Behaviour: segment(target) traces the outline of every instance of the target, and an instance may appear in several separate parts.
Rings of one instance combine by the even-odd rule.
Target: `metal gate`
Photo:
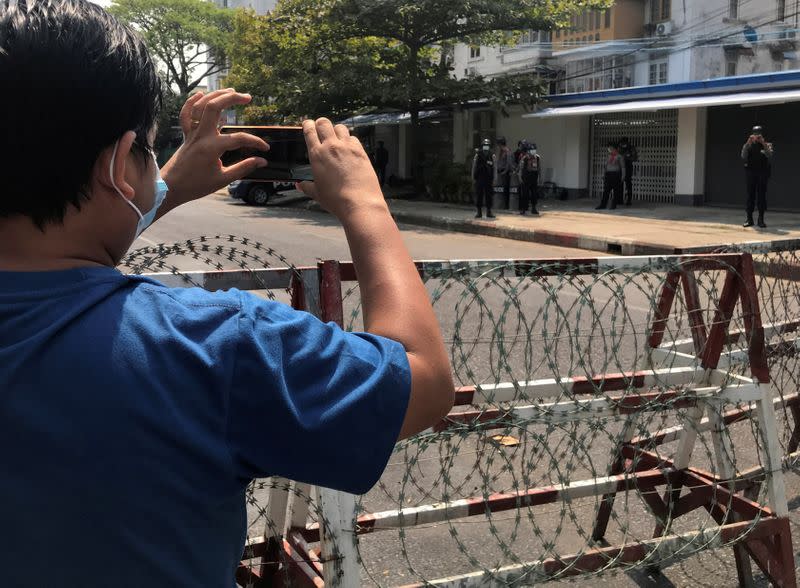
[[[609,141],[617,141],[626,136],[638,150],[639,161],[634,164],[633,186],[634,200],[659,203],[674,203],[675,193],[676,163],[678,120],[677,109],[648,112],[599,114],[592,117],[592,145],[590,186],[592,197],[598,198],[602,197],[605,166],[607,154],[606,146]]]

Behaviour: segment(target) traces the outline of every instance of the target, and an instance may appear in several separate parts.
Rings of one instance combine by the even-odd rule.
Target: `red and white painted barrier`
[[[616,495],[635,488],[655,519],[654,539],[517,564],[492,570],[492,582],[503,585],[524,578],[535,582],[679,556],[690,545],[712,548],[733,543],[740,580],[746,582],[752,558],[776,586],[797,586],[782,469],[783,457],[776,433],[775,401],[769,391],[766,334],[796,330],[798,324],[762,325],[752,257],[748,254],[715,254],[668,257],[661,256],[562,260],[423,261],[416,264],[422,278],[531,278],[633,273],[644,270],[665,275],[649,331],[647,364],[632,372],[581,377],[566,375],[549,379],[464,387],[457,390],[457,405],[478,407],[472,411],[455,410],[431,432],[466,426],[475,429],[619,416],[626,419],[607,475],[548,486],[360,515],[356,518],[354,496],[316,488],[319,523],[308,525],[308,500],[313,489],[292,483],[278,483],[271,493],[269,512],[276,524],[271,532],[249,541],[247,558],[264,558],[258,567],[244,561],[236,576],[260,586],[291,586],[360,586],[360,568],[356,539],[358,535],[594,496],[603,496],[592,534],[595,541],[604,538]],[[211,288],[239,279],[258,290],[266,284],[293,285],[293,304],[328,320],[342,322],[342,283],[357,279],[351,263],[327,262],[297,271],[263,270],[253,273],[194,275],[192,281]],[[765,464],[744,478],[731,461],[730,438],[724,433],[731,424],[756,417],[764,446]],[[713,320],[705,324],[695,274],[700,271],[717,271],[725,276]],[[638,416],[666,407],[683,410],[683,424],[634,437]],[[680,288],[692,338],[664,345],[664,336]],[[704,508],[718,524],[712,528],[671,535],[668,521]],[[712,434],[716,461],[714,474],[692,466],[693,452],[700,432]],[[485,569],[430,581],[426,585],[466,588],[486,585]],[[651,452],[652,447],[677,440],[678,448],[671,460]],[[754,502],[748,493],[755,484],[765,484],[769,501],[765,506]],[[736,376],[722,369],[734,361],[747,363],[752,377]],[[731,319],[738,305],[743,322],[741,330],[731,329]],[[796,396],[785,400],[800,418],[800,403]],[[742,345],[733,352],[724,352],[725,346],[740,341]],[[745,407],[722,413],[725,404],[739,404]],[[518,402],[523,397],[527,403],[498,408],[498,403]],[[793,451],[800,445],[800,432],[795,428]],[[155,276],[172,285],[174,278]]]

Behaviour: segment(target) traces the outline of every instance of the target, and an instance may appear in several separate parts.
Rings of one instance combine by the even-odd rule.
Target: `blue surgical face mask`
[[[120,196],[135,212],[139,218],[136,235],[137,239],[153,222],[157,214],[158,210],[166,199],[168,188],[166,184],[161,177],[160,172],[155,155],[153,155],[154,166],[156,170],[155,187],[155,198],[153,206],[150,211],[143,215],[137,206],[130,200],[123,195],[121,191],[116,185],[114,179],[114,165],[119,143],[118,141],[115,145],[110,164],[110,176],[112,185]]]

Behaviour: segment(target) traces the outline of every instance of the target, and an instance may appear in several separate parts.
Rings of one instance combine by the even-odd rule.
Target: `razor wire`
[[[781,446],[786,456],[785,467],[787,471],[800,472],[800,455],[797,450],[800,436],[794,435],[794,427],[800,420],[800,315],[800,240],[783,241],[734,245],[718,249],[719,252],[740,252],[753,254],[760,305],[764,324],[768,326],[767,353],[772,381],[771,389],[776,398],[781,399],[778,417]],[[747,368],[743,365],[739,365],[739,373]]]
[[[736,518],[730,477],[749,487],[749,497],[759,505],[767,504],[771,476],[764,432],[753,414],[752,400],[737,397],[735,389],[748,381],[746,310],[738,303],[730,317],[729,331],[718,368],[709,376],[692,344],[698,317],[709,332],[721,317],[720,303],[727,274],[741,279],[736,266],[724,264],[692,272],[697,300],[689,305],[686,291],[667,277],[688,273],[677,257],[645,264],[597,269],[592,262],[462,262],[425,264],[423,277],[449,349],[457,391],[457,406],[443,425],[398,443],[379,484],[358,500],[358,519],[354,526],[361,566],[360,586],[442,585],[436,579],[474,574],[462,585],[518,586],[634,568],[668,566],[707,549],[731,544],[720,530]],[[261,243],[231,235],[219,235],[135,250],[122,263],[123,272],[173,274],[188,286],[205,286],[191,272],[237,270],[250,273],[258,285],[262,269],[282,269],[296,277],[303,273],[279,253]],[[687,433],[696,437],[690,465],[709,474],[707,487],[727,514],[717,521],[701,508],[673,518],[672,509],[681,497],[667,494],[681,437]],[[795,251],[757,261],[762,320],[769,325],[799,320],[797,282],[764,273],[764,263],[795,261]],[[796,353],[790,352],[786,330],[772,330],[767,345],[773,392],[781,399],[797,393]],[[255,480],[247,491],[249,537],[280,533],[268,515],[267,495],[283,481]],[[633,564],[609,551],[592,569],[578,569],[581,560],[564,556],[586,554],[605,545],[628,545],[645,544],[646,558]],[[355,331],[364,329],[358,283],[344,282],[345,329]],[[285,490],[310,507],[306,528],[312,531],[327,524],[314,496],[287,485]],[[575,483],[596,484],[617,472],[625,488],[618,493],[576,491]],[[778,438],[789,455],[795,421],[781,402]],[[261,282],[257,295],[288,302],[292,291]],[[662,475],[667,482],[656,486],[635,474],[639,468]],[[534,488],[557,496],[542,503],[525,503]],[[656,354],[648,342],[660,317],[663,337]],[[666,291],[675,296],[670,314],[664,318],[659,305]],[[608,509],[605,532],[597,536],[598,512]],[[666,499],[666,515],[654,511],[653,496]],[[259,564],[282,566],[282,554],[263,560]],[[642,450],[631,457],[623,454],[633,441]],[[684,497],[704,484],[683,483]],[[747,522],[753,529],[762,519],[760,512]],[[311,553],[321,563],[319,547]]]

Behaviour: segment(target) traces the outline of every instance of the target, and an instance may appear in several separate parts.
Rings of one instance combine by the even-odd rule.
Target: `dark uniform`
[[[510,198],[511,180],[512,176],[515,172],[515,163],[514,155],[507,146],[505,138],[498,138],[499,147],[495,162],[496,170],[497,186],[503,189],[503,200],[505,209],[510,209]]]
[[[624,201],[626,205],[631,206],[633,197],[633,165],[639,159],[636,147],[629,142],[627,138],[623,138],[620,143],[619,150],[620,154],[624,157],[626,171],[623,184],[624,190]]]
[[[538,203],[538,189],[541,160],[540,156],[535,152],[529,152],[521,156],[519,163],[520,193],[520,213],[525,214],[530,205],[532,214],[538,215],[537,205]]]
[[[495,155],[490,151],[479,150],[475,155],[473,160],[472,175],[475,185],[477,210],[476,219],[482,216],[483,207],[485,206],[488,219],[493,217],[491,209],[492,205],[495,162]]]
[[[604,181],[604,189],[601,202],[596,209],[598,210],[606,208],[607,204],[609,209],[615,209],[617,205],[622,199],[623,184],[626,177],[626,169],[625,158],[618,151],[615,145],[608,145],[609,153],[606,163]],[[611,195],[610,206],[608,200]]]
[[[764,217],[767,207],[767,189],[768,181],[771,175],[773,149],[771,144],[766,142],[763,138],[760,127],[755,127],[751,136],[742,149],[741,156],[745,166],[747,197],[746,209],[747,219],[743,226],[748,227],[753,225],[753,214],[757,206],[759,212],[758,221],[758,227],[766,228]]]
[[[380,183],[383,186],[386,182],[386,171],[389,160],[389,152],[384,146],[383,142],[380,142],[375,153],[375,166],[379,177]]]

